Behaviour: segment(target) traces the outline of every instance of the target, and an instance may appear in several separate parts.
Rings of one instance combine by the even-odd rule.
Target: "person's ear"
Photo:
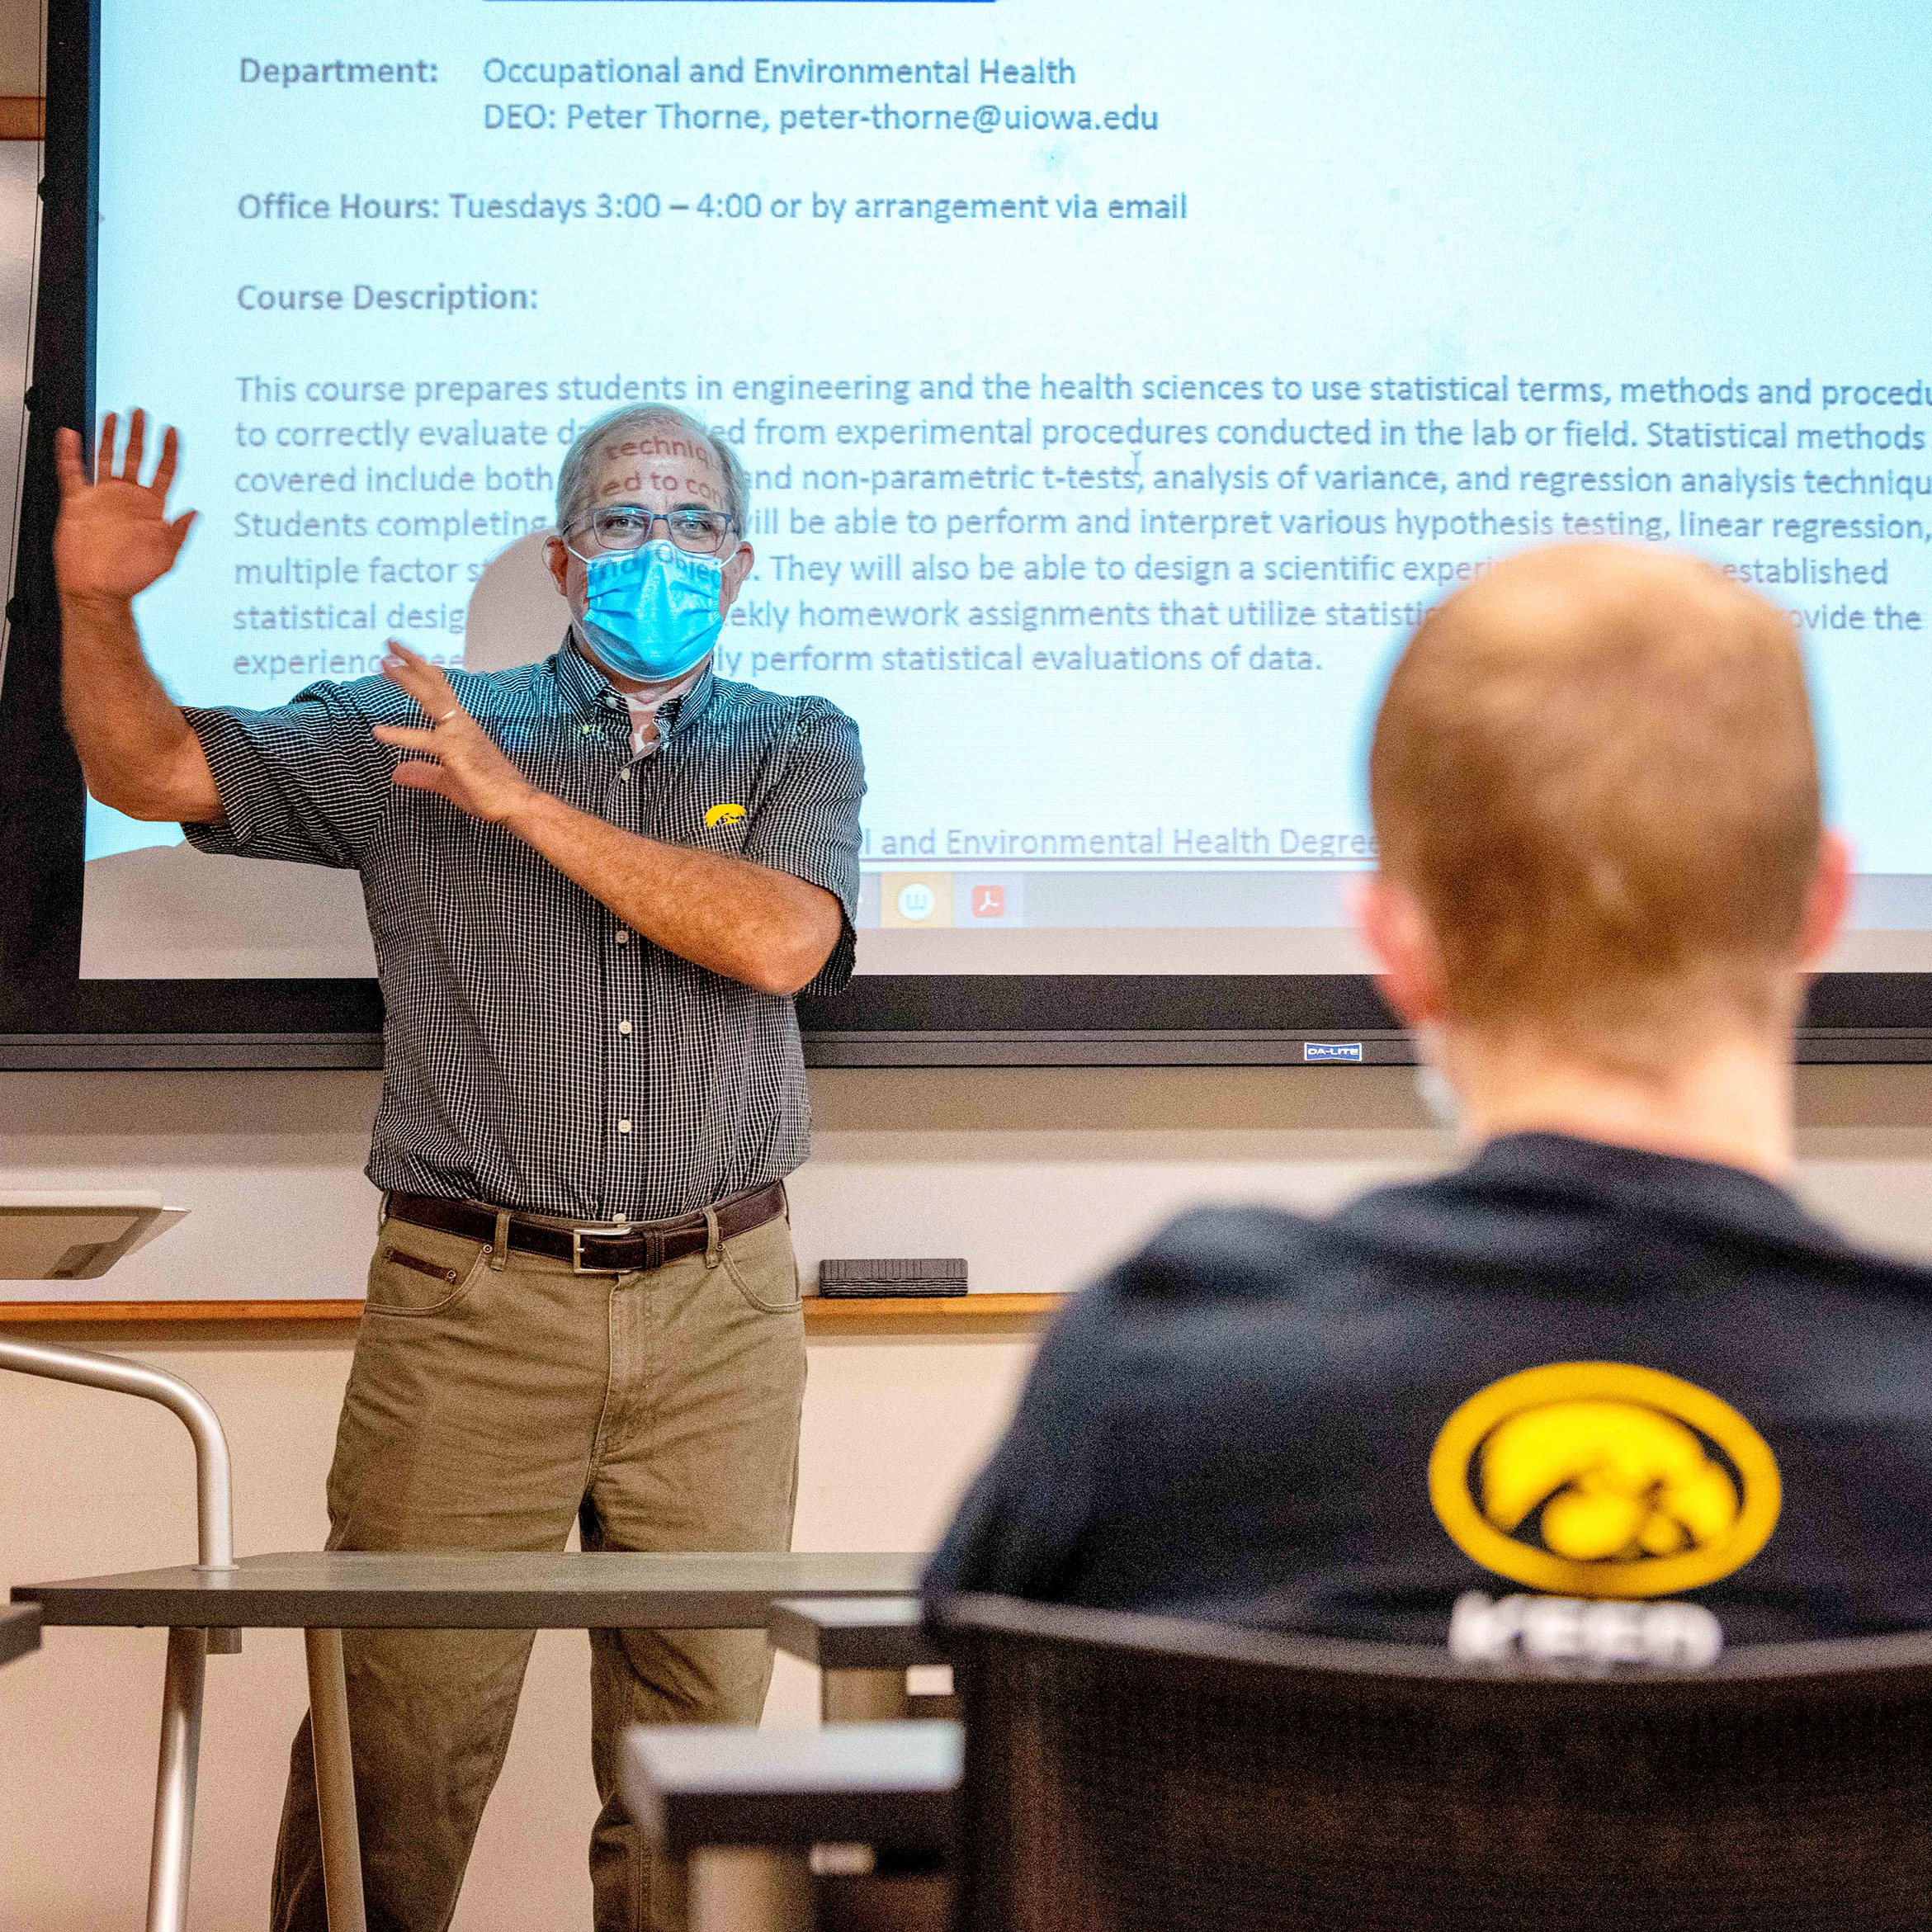
[[[1799,938],[1797,964],[1806,973],[1816,971],[1840,936],[1849,912],[1853,877],[1853,857],[1848,840],[1840,834],[1829,828],[1821,834],[1817,861],[1807,892]]]
[[[741,542],[735,554],[724,565],[720,602],[720,615],[727,613],[751,570],[755,560],[752,546],[747,542]]]
[[[545,564],[560,595],[568,599],[569,593],[569,579],[570,564],[574,559],[560,535],[553,533],[546,538],[544,549]]]
[[[1383,874],[1377,873],[1355,877],[1349,887],[1350,911],[1358,933],[1379,966],[1378,989],[1406,1026],[1412,1028],[1441,1023],[1446,1010],[1445,989],[1438,944],[1420,905],[1410,891]]]

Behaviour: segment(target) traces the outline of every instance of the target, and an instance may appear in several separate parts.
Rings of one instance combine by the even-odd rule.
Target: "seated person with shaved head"
[[[1358,921],[1468,1148],[1467,1163],[1436,1179],[1377,1190],[1325,1220],[1262,1208],[1187,1214],[1075,1301],[1048,1335],[1008,1436],[968,1494],[926,1578],[931,1596],[966,1590],[1439,1646],[1470,1657],[1707,1660],[1719,1645],[1932,1624],[1932,1273],[1860,1250],[1793,1198],[1792,1041],[1807,978],[1835,938],[1848,900],[1848,852],[1821,824],[1816,759],[1800,651],[1788,618],[1712,567],[1684,557],[1595,545],[1523,554],[1501,564],[1426,617],[1394,670],[1374,729],[1369,779],[1380,870],[1360,887]]]

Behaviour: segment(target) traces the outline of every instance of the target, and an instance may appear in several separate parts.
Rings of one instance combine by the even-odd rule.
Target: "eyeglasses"
[[[597,508],[587,521],[573,527],[573,534],[588,533],[596,552],[625,552],[637,550],[649,541],[656,523],[662,522],[673,546],[687,552],[715,554],[722,549],[731,528],[731,517],[721,512],[683,507],[656,513],[638,506],[613,505]],[[590,559],[573,544],[572,551],[587,561]]]

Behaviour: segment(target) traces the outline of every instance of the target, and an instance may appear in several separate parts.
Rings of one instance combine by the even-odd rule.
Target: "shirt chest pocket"
[[[746,847],[752,827],[783,768],[769,747],[708,735],[692,741],[675,735],[657,758],[646,763],[652,800],[653,835],[667,841],[724,854],[739,854]]]
[[[741,853],[749,833],[752,805],[741,788],[701,785],[681,786],[676,796],[666,801],[660,812],[658,836],[673,843],[727,854]]]

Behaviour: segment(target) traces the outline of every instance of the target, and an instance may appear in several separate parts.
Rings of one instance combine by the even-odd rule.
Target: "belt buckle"
[[[616,1237],[628,1236],[633,1231],[628,1221],[574,1226],[570,1229],[572,1273],[580,1276],[595,1273],[622,1273],[621,1269],[587,1267],[583,1261],[582,1244],[584,1235]]]

